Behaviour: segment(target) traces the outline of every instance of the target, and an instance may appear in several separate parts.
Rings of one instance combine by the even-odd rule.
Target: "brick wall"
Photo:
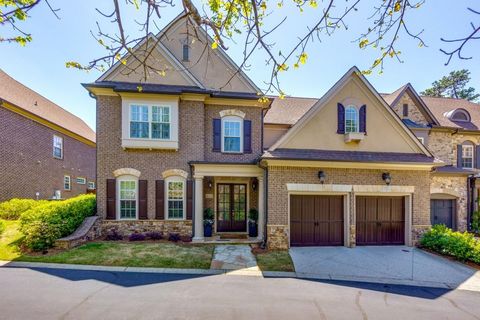
[[[61,190],[62,198],[69,198],[86,192],[87,184],[83,185],[76,184],[75,177],[85,177],[89,181],[95,181],[95,148],[81,142],[0,106],[0,117],[1,121],[0,132],[0,171],[2,186],[0,190],[0,201],[4,201],[14,197],[27,198],[35,198],[35,193],[39,191],[41,199],[51,198],[56,190]],[[57,159],[53,157],[53,134],[63,137],[64,153],[64,159]],[[63,191],[63,175],[70,175],[72,179],[72,191]]]
[[[286,183],[312,184],[319,184],[317,173],[321,169],[315,168],[277,167],[269,167],[268,172],[268,233],[269,240],[274,242],[273,247],[284,248],[288,245],[288,195]],[[430,173],[426,171],[389,171],[392,177],[392,186],[414,186],[412,221],[412,232],[416,238],[418,232],[430,224]],[[322,169],[326,175],[326,184],[367,185],[385,185],[381,177],[384,171],[380,170],[352,169]],[[351,213],[355,212],[353,199],[351,203]],[[352,216],[350,221],[355,221]]]

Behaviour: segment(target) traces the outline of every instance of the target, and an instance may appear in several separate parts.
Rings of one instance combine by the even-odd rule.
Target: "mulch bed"
[[[463,261],[459,260],[452,256],[442,254],[432,250],[425,248],[421,247],[417,247],[420,249],[427,252],[440,257],[447,259],[451,261],[457,262],[468,266],[475,269],[480,270],[480,265],[470,261]]]

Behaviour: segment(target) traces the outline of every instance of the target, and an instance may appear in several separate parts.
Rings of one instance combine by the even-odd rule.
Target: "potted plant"
[[[214,217],[213,210],[210,208],[206,208],[204,211],[204,237],[211,237],[212,235],[214,221]]]
[[[248,220],[249,218],[249,237],[257,237],[258,235],[258,227],[257,223],[258,219],[258,210],[254,208],[251,208],[249,211]]]

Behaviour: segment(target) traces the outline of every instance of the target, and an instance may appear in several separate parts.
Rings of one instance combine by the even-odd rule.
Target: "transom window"
[[[167,181],[167,199],[168,219],[184,219],[184,214],[185,186],[184,181],[175,180],[171,181]]]
[[[53,155],[54,157],[59,159],[63,159],[63,138],[55,135],[53,137]]]
[[[241,118],[237,117],[226,117],[222,119],[222,152],[237,152],[239,153],[243,151],[242,140],[242,130],[243,122]]]
[[[69,175],[65,175],[64,178],[64,190],[71,190],[71,177]]]
[[[348,106],[345,111],[345,133],[359,132],[359,120],[358,111],[355,106]]]
[[[171,114],[169,106],[143,105],[132,105],[130,107],[130,138],[149,139],[159,139],[168,140],[170,139],[171,123]]]
[[[473,145],[467,144],[469,145],[462,145],[462,167],[465,168],[473,168],[474,150]]]
[[[137,180],[119,180],[119,219],[136,219],[137,215]]]

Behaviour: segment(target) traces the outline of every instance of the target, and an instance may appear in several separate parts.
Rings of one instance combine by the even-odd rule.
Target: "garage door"
[[[455,200],[437,199],[431,199],[431,221],[432,225],[439,224],[443,224],[450,228],[455,228],[454,220],[455,204]]]
[[[358,196],[356,199],[356,245],[401,245],[405,243],[405,204],[404,197],[371,197]]]
[[[290,246],[332,246],[343,245],[344,220],[343,219],[343,196],[297,195],[292,195],[290,201]]]

